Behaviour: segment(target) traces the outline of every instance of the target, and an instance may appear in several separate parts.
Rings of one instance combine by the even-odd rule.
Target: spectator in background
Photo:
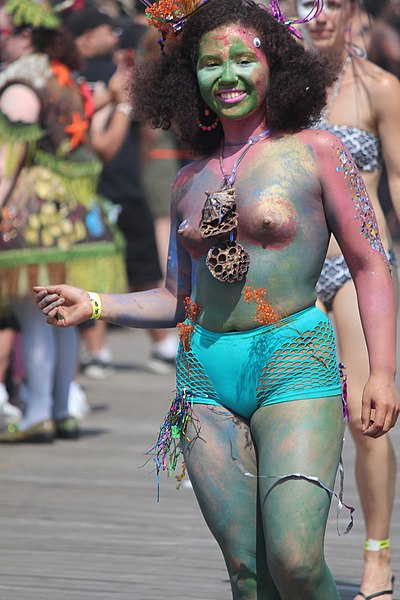
[[[114,99],[112,90],[108,87],[117,67],[113,61],[113,52],[117,44],[122,31],[115,20],[106,13],[101,11],[95,6],[90,5],[68,14],[64,21],[66,26],[74,37],[76,45],[82,58],[82,63],[79,74],[87,84],[92,91],[96,110],[97,118],[101,118],[100,108],[107,107]],[[80,328],[80,334],[84,344],[84,349],[81,356],[81,369],[84,374],[92,378],[100,379],[113,374],[114,369],[111,363],[111,354],[109,349],[106,345],[106,324],[97,321],[83,324]],[[120,146],[107,139],[98,139],[94,131],[94,147],[102,160],[102,152],[110,146],[114,153]],[[122,113],[117,111],[113,124],[122,127],[119,138],[119,145],[128,127],[127,119],[123,117]],[[113,89],[118,89],[118,84]]]
[[[392,240],[380,203],[378,188],[383,162],[386,164],[392,197],[396,199],[396,208],[400,216],[400,156],[398,150],[400,139],[400,84],[394,76],[366,60],[347,38],[349,22],[359,19],[357,0],[342,0],[328,10],[324,9],[318,17],[306,26],[309,41],[317,51],[334,50],[343,56],[343,67],[336,82],[330,90],[327,104],[317,128],[325,129],[339,137],[349,150],[362,174],[369,197],[375,211],[382,241],[392,267],[393,282],[398,289],[398,275]],[[396,459],[389,435],[373,440],[363,434],[360,412],[365,380],[371,370],[360,317],[355,287],[348,267],[336,239],[332,238],[316,290],[323,308],[333,316],[341,359],[348,369],[349,427],[356,446],[356,479],[365,521],[367,539],[364,549],[364,568],[360,592],[356,599],[391,589],[390,541],[390,521],[395,493]],[[308,9],[308,0],[298,0],[298,13],[302,18]],[[391,600],[391,592],[379,594]]]
[[[141,291],[158,287],[163,277],[160,267],[154,229],[153,219],[142,184],[141,175],[142,162],[140,152],[140,139],[141,125],[133,119],[122,146],[118,152],[111,150],[110,144],[105,144],[103,156],[107,163],[104,168],[100,182],[99,191],[118,205],[120,209],[118,224],[126,239],[126,267],[130,292]],[[162,329],[149,329],[152,346],[151,356],[146,366],[154,373],[163,374],[170,373],[174,368],[177,343],[176,334]],[[131,72],[136,56],[136,50],[141,39],[148,27],[140,24],[132,23],[125,28],[114,56],[117,65],[124,65]],[[163,181],[163,192],[168,206],[166,210],[169,215],[169,195],[168,184]],[[117,111],[124,112],[124,105],[116,104],[109,118],[115,120]],[[170,178],[172,186],[172,180],[179,166],[177,164]],[[153,174],[160,184],[160,175]],[[130,109],[125,104],[125,112]],[[168,237],[169,235],[169,216],[168,218]]]
[[[365,0],[366,9],[372,18],[371,29],[368,36],[369,40],[367,46],[369,60],[380,66],[400,78],[400,2],[397,0]],[[400,237],[400,222],[396,214],[390,192],[387,175],[386,168],[384,168],[379,186],[379,193],[390,231],[392,236],[398,240]]]
[[[170,200],[173,181],[178,170],[193,158],[188,151],[181,148],[177,138],[172,129],[166,130],[150,128],[148,125],[142,124],[140,134],[143,184],[147,200],[153,215],[157,245],[163,276],[166,272],[170,229]],[[160,34],[153,28],[146,25],[145,33],[141,38],[138,50],[138,61],[151,62],[159,55],[159,47],[157,43]],[[145,6],[138,0],[137,5],[137,15],[135,19],[141,24]]]
[[[108,83],[115,71],[115,65],[112,58],[114,50],[118,43],[118,38],[122,31],[115,20],[93,5],[71,12],[65,19],[65,24],[74,36],[77,47],[83,60],[79,73],[86,81],[97,99],[97,106],[108,103],[111,99],[107,89]],[[99,97],[104,94],[103,98]]]
[[[79,434],[78,424],[68,413],[69,388],[76,369],[78,347],[76,329],[49,334],[45,319],[39,318],[29,293],[34,282],[55,281],[61,276],[78,285],[101,286],[105,289],[125,288],[122,256],[96,190],[100,165],[89,143],[88,130],[92,106],[85,88],[74,80],[72,72],[79,68],[80,60],[73,39],[61,25],[58,15],[50,4],[26,0],[22,8],[17,0],[7,0],[0,9],[1,49],[7,67],[0,75],[0,202],[1,210],[0,233],[0,310],[13,310],[21,329],[26,377],[26,413],[17,427],[11,425],[0,437],[1,443],[38,442],[52,442],[55,436],[75,440]]]
[[[399,0],[365,0],[366,9],[373,19],[368,50],[368,56],[370,60],[384,69],[400,77],[400,4]]]

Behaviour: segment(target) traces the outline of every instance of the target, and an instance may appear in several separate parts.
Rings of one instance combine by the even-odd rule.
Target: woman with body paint
[[[304,35],[316,50],[334,49],[343,56],[343,67],[337,81],[330,90],[327,107],[318,126],[337,135],[347,146],[361,172],[376,215],[382,242],[392,267],[392,276],[397,288],[398,284],[397,266],[391,238],[378,197],[378,186],[384,161],[386,167],[389,186],[395,209],[400,218],[400,156],[398,150],[400,142],[400,85],[397,78],[365,59],[351,42],[351,34],[348,30],[348,23],[361,18],[357,0],[327,1],[323,12],[312,22],[307,25]],[[356,290],[338,242],[332,237],[317,289],[318,296],[325,310],[333,314],[340,356],[348,371],[349,426],[356,446],[356,478],[366,525],[366,541],[364,553],[364,570],[360,589],[367,595],[391,588],[391,577],[389,529],[395,491],[396,471],[396,458],[388,435],[377,440],[363,434],[360,407],[365,382],[369,372],[368,351],[365,342],[358,308]],[[298,0],[297,7],[300,16],[309,11],[310,1]],[[383,600],[392,600],[392,594],[383,594]],[[358,594],[355,600],[361,600],[362,595]]]
[[[400,409],[395,384],[395,296],[388,263],[365,188],[348,151],[333,134],[307,129],[326,104],[326,90],[336,77],[333,62],[303,50],[274,9],[271,13],[250,0],[210,0],[202,4],[185,20],[175,24],[172,40],[166,2],[147,9],[151,20],[159,24],[166,39],[160,58],[135,74],[134,100],[144,119],[156,126],[174,126],[184,143],[201,158],[178,173],[173,187],[168,272],[165,288],[127,295],[98,294],[63,285],[36,288],[38,305],[52,325],[63,328],[91,317],[136,327],[168,327],[178,324],[181,340],[177,358],[177,392],[154,449],[157,467],[171,469],[176,461],[176,442],[179,438],[185,461],[203,516],[224,554],[234,600],[339,600],[339,593],[324,558],[323,545],[330,500],[341,453],[344,425],[341,389],[332,328],[325,314],[315,307],[315,288],[332,231],[338,240],[355,279],[372,369],[365,386],[362,416],[365,436],[381,437],[395,424]]]

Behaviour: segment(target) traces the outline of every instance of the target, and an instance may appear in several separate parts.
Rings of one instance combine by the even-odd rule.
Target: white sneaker
[[[80,420],[86,417],[90,412],[90,407],[88,403],[87,398],[85,393],[81,387],[76,381],[72,381],[70,385],[68,400],[68,410],[69,416],[73,417]]]
[[[0,419],[9,424],[17,423],[22,417],[22,413],[20,409],[9,402],[9,397],[4,384],[0,384]]]
[[[115,373],[115,369],[112,363],[112,356],[110,350],[107,348],[103,348],[96,357],[86,352],[82,353],[80,369],[82,374],[92,379],[105,379],[111,376]]]
[[[81,366],[81,374],[91,379],[105,379],[115,374],[115,368],[110,363],[105,363],[101,360],[97,358],[93,358],[87,363]]]
[[[165,356],[159,352],[153,352],[146,366],[149,371],[155,374],[159,374],[164,375],[171,374],[175,372],[175,357],[171,358]]]

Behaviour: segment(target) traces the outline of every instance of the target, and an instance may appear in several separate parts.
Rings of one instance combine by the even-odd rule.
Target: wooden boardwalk
[[[230,600],[230,592],[220,551],[203,523],[190,488],[176,492],[174,479],[162,480],[161,502],[157,504],[155,478],[150,465],[139,469],[145,459],[143,452],[155,439],[162,416],[174,389],[174,377],[151,375],[143,369],[149,348],[146,334],[139,331],[111,330],[109,340],[117,367],[116,375],[105,381],[82,380],[93,411],[83,424],[83,437],[77,442],[58,442],[52,446],[0,447],[0,600],[156,600],[163,599]],[[328,561],[340,586],[343,600],[351,600],[360,577],[364,530],[352,473],[355,454],[348,434],[345,446],[346,482],[345,489],[346,501],[357,507],[354,530],[346,537],[337,537],[335,513],[331,515],[326,547]],[[393,520],[392,544],[395,573],[400,587],[400,496],[398,492]],[[399,450],[400,431],[399,425],[391,437]]]

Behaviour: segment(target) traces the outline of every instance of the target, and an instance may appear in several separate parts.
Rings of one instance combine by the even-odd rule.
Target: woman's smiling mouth
[[[244,99],[247,94],[244,90],[228,89],[223,90],[219,90],[216,94],[217,98],[224,103],[230,104],[239,102]]]

